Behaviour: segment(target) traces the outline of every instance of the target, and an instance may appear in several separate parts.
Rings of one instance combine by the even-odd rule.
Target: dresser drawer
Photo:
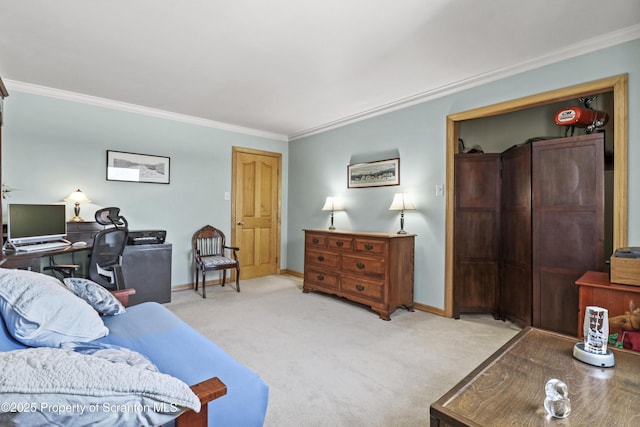
[[[318,266],[323,266],[327,267],[336,268],[338,264],[339,255],[334,253],[320,251],[310,250],[305,251],[305,262],[311,264]]]
[[[339,280],[338,276],[335,274],[320,271],[320,270],[311,269],[307,269],[304,275],[304,279],[306,284],[311,284],[312,286],[316,286],[329,289],[338,290],[339,286],[338,287]]]
[[[383,302],[384,298],[384,285],[383,281],[370,280],[344,275],[341,281],[341,291],[345,293],[376,302]]]
[[[387,245],[387,240],[374,239],[356,238],[355,241],[355,251],[363,253],[368,253],[374,255],[381,255],[385,253]]]
[[[365,257],[346,254],[342,256],[342,268],[343,270],[355,273],[369,275],[384,275],[385,267],[384,259],[382,258]]]
[[[305,246],[308,248],[317,248],[322,249],[326,248],[327,244],[327,236],[317,234],[313,234],[307,233],[305,237]]]
[[[348,237],[337,237],[331,236],[327,238],[327,248],[331,250],[349,251],[350,253],[353,249],[353,239]]]

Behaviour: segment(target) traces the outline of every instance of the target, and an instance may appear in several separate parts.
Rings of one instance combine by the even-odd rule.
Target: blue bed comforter
[[[143,354],[162,372],[174,376],[187,384],[192,385],[213,377],[219,377],[227,387],[227,394],[209,403],[209,426],[228,427],[263,426],[268,400],[268,387],[258,375],[232,358],[211,341],[198,333],[163,306],[154,302],[147,302],[128,308],[125,313],[115,316],[106,316],[102,318],[109,331],[109,335],[95,341],[125,347]],[[27,347],[12,338],[7,331],[3,321],[0,321],[0,351],[8,351]]]

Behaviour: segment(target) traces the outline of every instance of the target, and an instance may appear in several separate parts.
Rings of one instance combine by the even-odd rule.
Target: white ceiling
[[[34,91],[52,89],[115,101],[114,105],[137,106],[240,127],[285,139],[307,134],[557,60],[640,37],[640,0],[315,0],[27,0],[0,0],[0,75],[10,88]]]

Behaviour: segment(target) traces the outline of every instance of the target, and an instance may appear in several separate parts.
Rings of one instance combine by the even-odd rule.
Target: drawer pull
[[[323,262],[325,260],[324,256],[321,256],[321,255],[317,257],[318,261]]]
[[[319,281],[323,281],[324,280],[324,276],[319,274],[318,273],[317,278]]]
[[[314,244],[318,244],[319,243],[319,239],[317,238],[313,238],[312,241]]]
[[[369,251],[373,249],[373,244],[367,243],[367,245],[366,243],[364,247],[366,250],[370,250]]]
[[[356,265],[357,268],[359,269],[363,269],[365,268],[365,264],[360,262],[359,261]]]
[[[365,288],[366,287],[360,284],[358,284],[357,286],[356,284],[356,289],[359,291],[364,291]]]
[[[336,244],[336,246],[341,247],[345,244],[344,243],[343,241],[337,241]]]

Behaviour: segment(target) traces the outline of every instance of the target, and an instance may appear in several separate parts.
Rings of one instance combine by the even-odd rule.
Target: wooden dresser
[[[390,316],[398,307],[403,306],[411,312],[414,308],[413,294],[414,272],[414,234],[396,234],[361,232],[335,231],[311,229],[305,231],[305,255],[303,292],[307,293],[313,290],[337,295],[369,306],[384,320],[390,320]]]

